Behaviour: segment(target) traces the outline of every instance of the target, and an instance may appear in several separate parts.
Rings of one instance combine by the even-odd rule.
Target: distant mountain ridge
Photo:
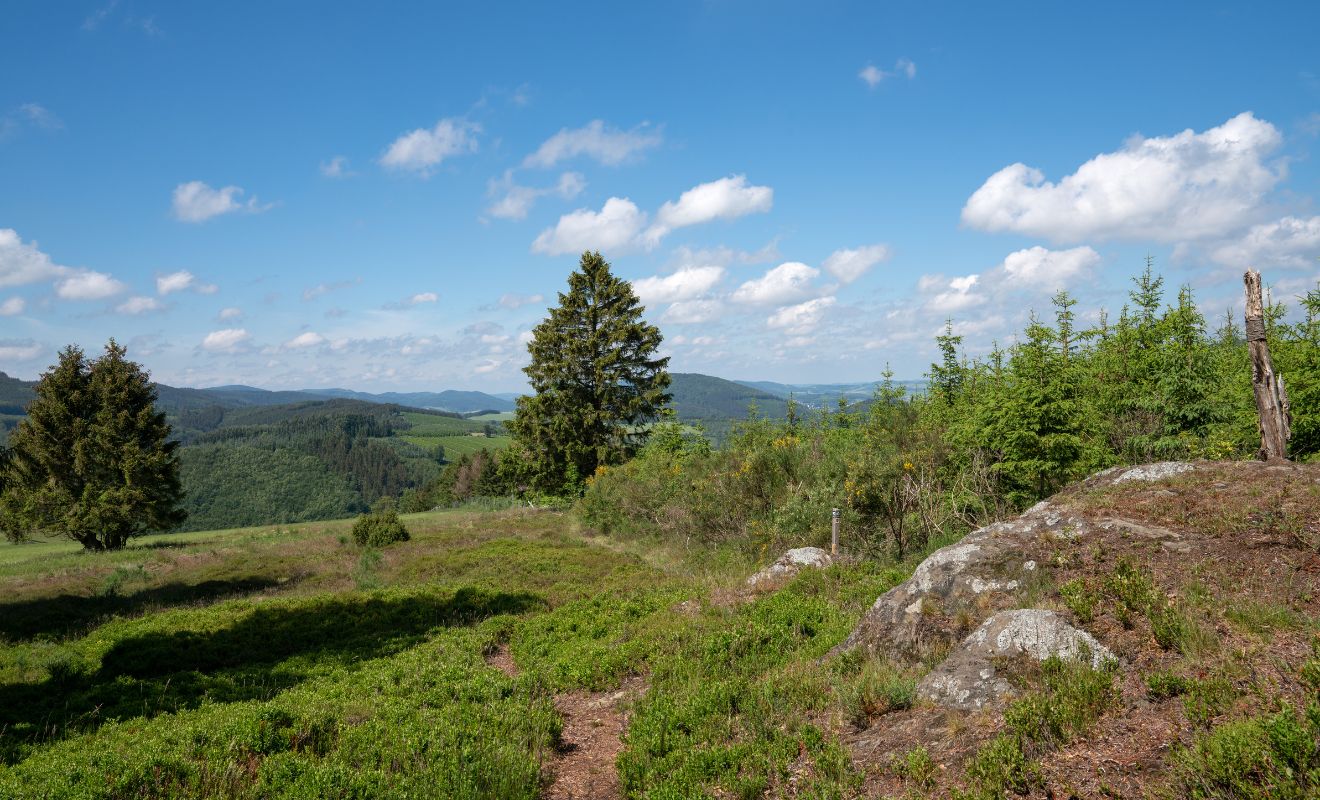
[[[516,406],[511,399],[478,391],[464,390],[446,390],[439,392],[390,392],[374,394],[339,388],[316,390],[302,390],[302,394],[319,397],[345,398],[404,405],[418,408],[442,410],[463,413],[486,411],[504,412],[514,410]]]
[[[855,383],[821,384],[786,384],[768,381],[747,381],[741,380],[736,383],[766,392],[786,400],[791,396],[797,402],[809,408],[834,407],[841,396],[850,404],[864,404],[872,398],[876,390],[881,385],[879,381]],[[909,395],[925,393],[927,383],[922,380],[893,380],[894,385],[904,388]]]

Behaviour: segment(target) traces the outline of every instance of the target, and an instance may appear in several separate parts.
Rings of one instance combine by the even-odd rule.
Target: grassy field
[[[493,451],[507,447],[512,439],[506,435],[487,436],[475,435],[483,433],[488,425],[494,424],[511,415],[501,414],[485,415],[479,418],[461,419],[440,417],[412,412],[403,414],[413,426],[399,437],[428,450],[443,445],[447,460],[453,460],[461,456],[485,449]]]
[[[628,545],[583,535],[569,516],[531,509],[496,513],[450,511],[404,517],[414,538],[380,552],[351,545],[346,521],[150,537],[119,553],[86,555],[63,543],[0,547],[0,797],[536,797],[563,722],[553,702],[557,693],[613,688],[632,675],[647,675],[652,689],[636,704],[618,763],[623,787],[633,797],[756,796],[786,779],[790,763],[812,762],[821,787],[843,787],[853,780],[845,756],[819,721],[822,714],[847,715],[863,676],[855,663],[816,663],[900,572],[869,567],[837,567],[803,577],[778,594],[747,602],[727,600],[752,566],[730,553]],[[513,678],[487,665],[483,657],[505,644],[521,672]]]

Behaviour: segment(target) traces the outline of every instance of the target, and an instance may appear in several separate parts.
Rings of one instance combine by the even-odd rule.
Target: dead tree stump
[[[1252,370],[1252,379],[1262,444],[1257,456],[1264,461],[1286,459],[1291,419],[1286,390],[1283,379],[1274,372],[1266,336],[1260,272],[1249,268],[1244,276],[1246,291],[1245,325]]]

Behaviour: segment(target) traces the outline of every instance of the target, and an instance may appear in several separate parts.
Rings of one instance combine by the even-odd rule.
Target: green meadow
[[[734,551],[625,543],[587,535],[568,514],[524,509],[489,514],[459,510],[404,516],[413,538],[384,550],[360,549],[348,538],[349,521],[145,537],[120,552],[91,555],[62,543],[0,546],[0,795],[14,798],[533,797],[542,792],[561,726],[556,693],[617,688],[628,676],[643,675],[651,688],[634,707],[617,766],[626,793],[646,797],[757,796],[783,780],[791,763],[810,761],[822,796],[833,796],[858,779],[821,720],[846,718],[875,679],[856,659],[820,662],[880,592],[903,577],[904,569],[843,565],[801,576],[782,592],[754,599],[736,593],[752,566]],[[486,664],[485,656],[506,645],[520,671],[514,678]]]

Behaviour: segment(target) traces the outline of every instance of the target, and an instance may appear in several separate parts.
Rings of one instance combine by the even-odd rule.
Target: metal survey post
[[[832,508],[832,527],[831,550],[831,556],[838,556],[840,522],[841,518],[841,510],[838,508]]]

